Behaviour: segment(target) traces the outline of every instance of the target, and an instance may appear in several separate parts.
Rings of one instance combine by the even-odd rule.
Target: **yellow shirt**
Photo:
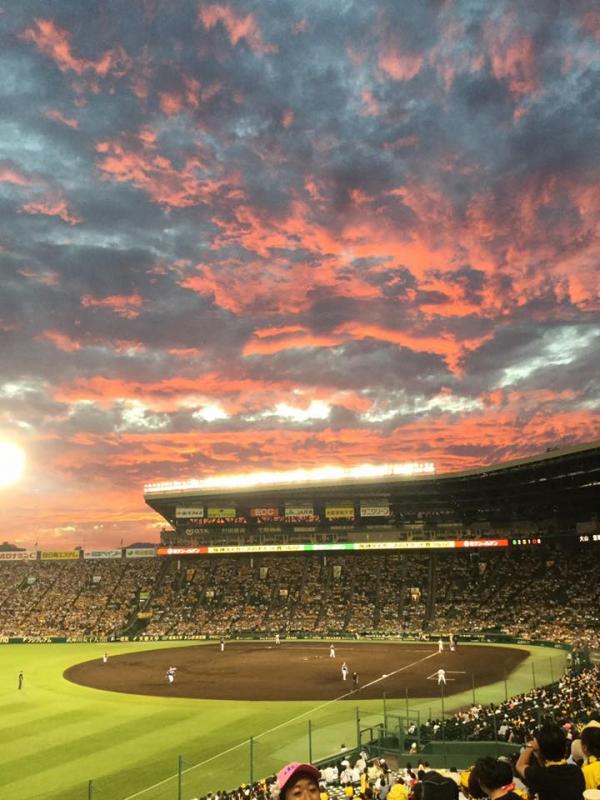
[[[387,800],[408,800],[409,795],[408,788],[404,785],[399,783],[395,783],[390,790],[387,796]]]
[[[594,789],[600,786],[600,762],[596,756],[590,756],[587,763],[582,766],[582,770],[584,775],[586,789]]]

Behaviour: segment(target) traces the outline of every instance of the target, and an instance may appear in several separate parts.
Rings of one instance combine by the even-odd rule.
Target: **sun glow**
[[[23,450],[14,444],[7,442],[0,442],[0,487],[6,486],[20,479],[23,473],[25,464],[25,456]]]

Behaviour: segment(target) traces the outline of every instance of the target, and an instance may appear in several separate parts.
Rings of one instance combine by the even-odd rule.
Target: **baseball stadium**
[[[160,546],[58,552],[30,550],[0,551],[1,718],[0,795],[21,800],[189,800],[208,797],[269,797],[267,780],[286,762],[317,763],[330,798],[342,797],[361,758],[373,769],[389,764],[392,775],[422,761],[437,769],[466,768],[482,755],[514,757],[538,725],[549,720],[576,732],[599,716],[600,613],[596,596],[600,577],[600,441],[544,453],[537,457],[441,475],[428,462],[341,471],[249,474],[145,485],[144,500],[164,522]]]

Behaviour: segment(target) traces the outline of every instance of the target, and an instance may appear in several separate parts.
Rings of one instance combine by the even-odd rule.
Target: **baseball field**
[[[558,677],[564,666],[564,653],[546,648],[518,646],[462,645],[453,653],[438,653],[435,644],[376,642],[336,642],[336,659],[329,658],[329,642],[263,642],[227,642],[223,653],[218,644],[152,643],[5,645],[0,651],[0,796],[21,800],[179,800],[191,800],[212,789],[227,788],[267,775],[291,760],[319,759],[357,743],[358,730],[382,721],[384,712],[423,718],[440,715],[443,701],[445,714],[463,705],[502,699]],[[436,671],[445,668],[447,683],[442,699]],[[349,679],[343,682],[340,669],[344,660],[349,668]],[[170,685],[165,674],[170,665],[178,668]],[[358,689],[352,685],[351,672],[357,672]],[[18,689],[18,671],[23,670],[23,687]]]

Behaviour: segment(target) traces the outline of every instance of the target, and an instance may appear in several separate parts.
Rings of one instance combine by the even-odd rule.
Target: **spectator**
[[[539,800],[582,800],[585,783],[583,774],[579,767],[566,762],[566,736],[563,729],[555,724],[546,724],[537,731],[533,739],[522,751],[517,761],[516,770],[532,793],[537,793]]]
[[[470,773],[468,781],[468,792],[472,798],[489,798],[493,796],[494,800],[521,800],[521,796],[515,792],[515,784],[512,769],[509,763],[488,756],[478,760]]]
[[[320,800],[320,793],[319,782],[320,774],[318,769],[312,765],[304,763],[292,762],[281,769],[277,776],[277,784],[280,791],[279,800]]]
[[[581,746],[585,761],[582,767],[586,789],[593,789],[600,788],[600,724],[595,721],[591,721],[581,732]]]

